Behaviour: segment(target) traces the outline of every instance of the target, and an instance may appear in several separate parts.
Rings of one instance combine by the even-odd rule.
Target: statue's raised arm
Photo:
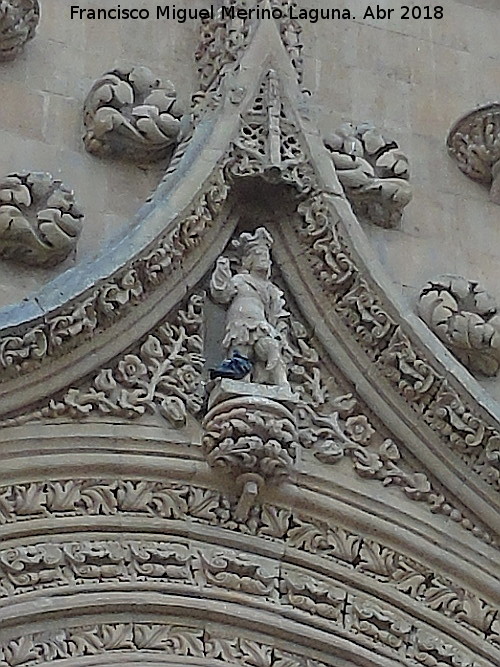
[[[214,271],[211,277],[210,286],[210,291],[212,298],[216,303],[225,304],[229,303],[236,294],[236,287],[232,281],[233,275],[230,266],[230,262],[228,258],[222,256],[218,258]]]

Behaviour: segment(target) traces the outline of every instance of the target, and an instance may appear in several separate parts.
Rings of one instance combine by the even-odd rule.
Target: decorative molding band
[[[435,571],[429,566],[370,539],[297,511],[268,504],[254,505],[244,519],[238,517],[232,502],[218,491],[185,484],[130,480],[62,480],[14,485],[0,489],[0,519],[7,537],[8,526],[50,517],[54,521],[78,517],[100,517],[124,516],[144,522],[147,517],[166,520],[173,539],[176,523],[181,527],[187,521],[221,529],[221,538],[232,533],[260,538],[281,545],[280,550],[296,550],[306,555],[305,566],[322,579],[335,566],[369,577],[374,583],[365,582],[363,590],[383,585],[387,594],[399,596],[399,605],[406,595],[420,608],[424,618],[433,611],[481,635],[496,645],[500,643],[497,609],[479,596]],[[47,545],[32,543],[27,546],[10,547],[0,552],[0,596],[10,596],[49,585],[74,584],[78,582],[148,577],[159,581],[171,578],[178,583],[203,580],[208,584],[277,599],[279,590],[293,595],[299,607],[307,611],[308,600],[300,601],[304,596],[318,605],[335,603],[323,600],[322,586],[301,593],[290,584],[278,585],[275,580],[278,576],[268,557],[262,560],[262,572],[250,563],[262,559],[237,555],[222,558],[223,547],[203,548],[203,558],[193,554],[182,537],[174,539],[175,544],[133,538],[129,546],[114,540],[62,544],[63,537]],[[349,577],[346,572],[340,579],[344,581]],[[327,610],[319,616],[330,617]],[[196,573],[191,565],[196,560]]]

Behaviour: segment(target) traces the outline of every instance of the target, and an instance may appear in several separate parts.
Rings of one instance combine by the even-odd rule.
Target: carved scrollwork
[[[163,83],[146,67],[135,67],[130,69],[119,68],[106,73],[95,82],[86,99],[84,107],[84,122],[86,130],[84,141],[86,148],[89,152],[102,157],[112,156],[140,162],[148,162],[165,158],[180,139],[182,113],[178,105],[175,89],[170,81]]]
[[[40,16],[40,9],[38,0],[2,0],[0,3],[0,61],[9,61],[14,59],[23,49],[26,43],[34,37],[36,28],[39,22]]]
[[[214,406],[208,413],[204,421],[205,433],[203,439],[203,444],[208,463],[214,468],[223,468],[237,475],[245,473],[257,473],[265,479],[277,479],[289,476],[296,456],[297,437],[293,414],[283,405],[266,397],[249,395],[223,401]]]
[[[203,294],[194,294],[190,298],[185,308],[180,310],[173,322],[165,322],[156,329],[134,351],[120,357],[111,367],[100,370],[91,382],[81,387],[70,388],[60,399],[51,399],[46,407],[25,416],[24,420],[61,417],[83,418],[92,414],[109,415],[132,419],[148,413],[157,414],[177,428],[185,424],[188,413],[197,414],[203,403],[201,381],[204,362],[203,351]],[[120,298],[116,293],[113,298]]]
[[[248,42],[255,23],[254,17],[250,14],[245,18],[241,18],[236,15],[232,17],[231,12],[237,9],[245,9],[251,12],[257,8],[262,8],[264,0],[247,0],[244,7],[236,0],[227,0],[224,13],[219,9],[215,18],[202,19],[200,40],[195,54],[201,85],[201,90],[206,91],[219,79],[225,68],[236,63]],[[297,8],[296,0],[270,0],[270,7],[280,10],[279,30],[282,41],[297,72],[300,81],[303,67],[302,53],[303,45],[301,35],[302,29],[297,19],[293,18],[292,10]]]
[[[488,376],[496,376],[500,367],[500,317],[497,313],[497,306],[494,300],[477,282],[454,276],[443,276],[430,281],[421,290],[418,306],[419,315],[440,339],[467,368],[474,372]]]
[[[479,108],[466,115],[457,121],[450,131],[447,140],[447,146],[450,154],[456,161],[461,171],[470,178],[490,186],[490,199],[500,205],[500,103],[493,103]]]
[[[357,215],[381,227],[392,228],[399,224],[403,210],[412,199],[412,191],[408,182],[409,176],[408,160],[395,141],[386,139],[375,127],[367,123],[356,126],[346,123],[324,141],[329,150],[340,181],[343,185]]]
[[[80,234],[83,215],[75,205],[73,192],[47,173],[33,173],[11,174],[0,180],[0,257],[31,265],[42,266],[53,266],[63,261],[75,248]]]

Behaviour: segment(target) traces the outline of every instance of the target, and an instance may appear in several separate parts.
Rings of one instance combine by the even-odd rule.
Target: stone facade
[[[71,19],[66,1],[44,5],[37,35],[0,73],[6,89],[4,174],[11,174],[0,191],[3,234],[14,232],[15,247],[4,240],[0,278],[5,286],[0,321],[0,665],[240,664],[247,667],[496,667],[500,662],[500,599],[498,588],[500,409],[493,398],[499,387],[495,271],[484,258],[482,239],[493,253],[497,207],[483,187],[464,177],[446,152],[446,134],[458,117],[486,101],[500,57],[492,42],[500,15],[478,2],[453,0],[454,11],[435,21],[361,20],[363,3],[352,2],[358,20],[299,22],[286,13],[299,7],[291,0],[255,0],[258,9],[282,9],[282,19],[208,18],[200,22],[123,21],[112,32],[109,22]],[[34,255],[23,229],[37,232],[43,260],[28,268],[11,262]],[[463,76],[454,94],[444,95],[442,81]],[[23,116],[30,99],[41,107],[30,124]],[[84,222],[69,193],[70,186],[85,213]],[[57,253],[62,231],[73,241]],[[476,68],[473,90],[462,83]]]

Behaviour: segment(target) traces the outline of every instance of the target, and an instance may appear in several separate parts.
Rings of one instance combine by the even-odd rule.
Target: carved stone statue
[[[226,315],[225,334],[222,345],[231,357],[236,354],[245,357],[253,363],[252,378],[253,382],[289,388],[285,355],[286,342],[284,332],[286,325],[285,321],[289,314],[285,309],[285,304],[281,290],[271,282],[270,275],[272,262],[270,252],[273,240],[266,228],[260,227],[253,233],[242,233],[236,245],[242,250],[241,269],[233,275],[228,257],[220,257],[211,278],[210,289],[212,298],[219,304],[230,304]]]

